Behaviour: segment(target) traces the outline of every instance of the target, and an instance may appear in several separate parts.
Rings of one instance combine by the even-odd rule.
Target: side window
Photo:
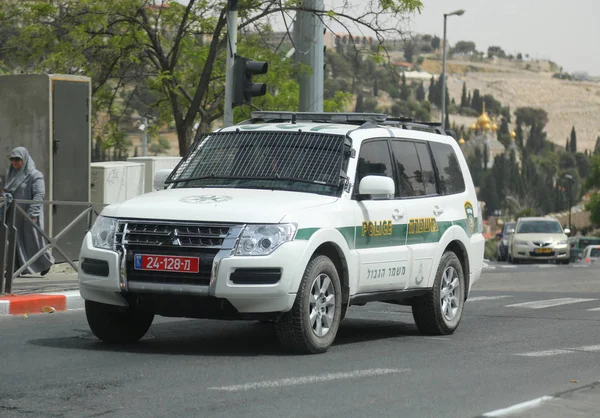
[[[440,184],[440,194],[447,195],[460,193],[465,191],[465,187],[464,180],[458,160],[454,151],[450,145],[432,142],[430,144],[437,170]]]
[[[416,148],[414,143],[410,141],[404,141],[394,140],[392,144],[393,157],[396,170],[398,188],[397,197],[404,197],[421,196],[426,194],[425,187],[423,180],[423,175]]]
[[[437,194],[436,181],[435,177],[435,173],[428,146],[424,143],[416,143],[416,146],[418,154],[422,172],[423,180],[425,187],[425,195],[433,195]]]
[[[377,140],[375,141],[370,141],[362,144],[357,165],[357,169],[356,180],[354,188],[354,195],[358,194],[360,180],[368,175],[374,175],[385,176],[393,178],[393,172],[389,149],[387,140]]]

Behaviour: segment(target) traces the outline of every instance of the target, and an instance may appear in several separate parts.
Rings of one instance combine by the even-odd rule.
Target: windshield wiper
[[[278,177],[274,176],[270,177],[238,177],[216,176],[198,176],[200,177],[186,178],[182,178],[174,180],[167,181],[164,183],[171,184],[210,179],[230,180],[241,181],[291,181],[311,184],[315,184],[329,186],[335,186],[325,182],[313,180],[309,180],[287,177]]]

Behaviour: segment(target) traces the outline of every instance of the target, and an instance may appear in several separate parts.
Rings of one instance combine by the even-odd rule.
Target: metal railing
[[[85,219],[86,223],[86,232],[90,229],[100,209],[107,205],[88,202],[52,201],[40,201],[15,199],[9,200],[4,197],[0,197],[0,209],[3,213],[0,217],[0,264],[2,268],[2,274],[0,278],[0,294],[11,294],[14,279],[18,277],[42,255],[51,250],[56,250],[74,270],[78,272],[78,267],[60,245],[57,242],[73,229],[73,227]],[[44,231],[28,214],[21,205],[35,204],[48,205],[51,211],[56,206],[80,207],[84,209],[59,231],[51,236]],[[18,213],[44,237],[46,244],[35,254],[16,269],[17,262],[16,253],[18,227],[16,223]]]

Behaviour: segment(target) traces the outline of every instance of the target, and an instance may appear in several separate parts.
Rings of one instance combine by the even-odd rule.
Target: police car
[[[253,112],[251,120],[199,136],[165,182],[165,188],[105,208],[83,240],[80,255],[79,283],[90,328],[97,337],[107,343],[126,343],[140,340],[148,330],[155,315],[173,317],[256,320],[273,323],[283,347],[306,353],[325,352],[332,344],[349,307],[375,301],[411,306],[416,325],[423,334],[438,335],[452,334],[459,325],[470,289],[481,275],[484,249],[481,209],[467,164],[455,140],[435,125],[390,118],[383,114],[266,112]]]

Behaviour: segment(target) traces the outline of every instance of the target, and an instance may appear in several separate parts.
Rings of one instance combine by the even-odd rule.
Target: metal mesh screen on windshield
[[[167,180],[166,183],[175,183],[175,187],[208,187],[269,188],[330,194],[339,188],[343,168],[345,136],[314,132],[290,131],[267,132],[259,131],[214,132],[198,139],[188,154]]]

